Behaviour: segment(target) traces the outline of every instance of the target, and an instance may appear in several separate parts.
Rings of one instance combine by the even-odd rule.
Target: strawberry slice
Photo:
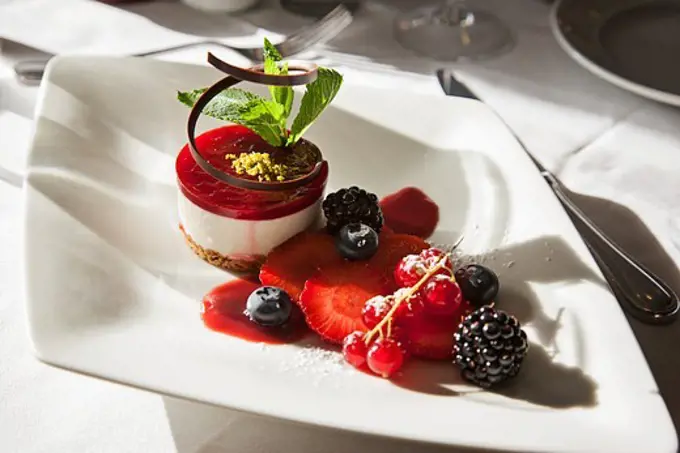
[[[306,280],[316,274],[321,267],[343,261],[335,249],[333,237],[324,233],[304,232],[297,235],[280,245],[270,252],[259,274],[259,279],[263,285],[280,287],[287,292],[294,301],[298,301]]]
[[[408,350],[413,356],[428,359],[434,359],[438,360],[449,359],[453,357],[454,334],[457,330],[462,318],[471,311],[471,307],[467,302],[463,302],[458,313],[451,316],[431,315],[426,313],[422,313],[418,316],[409,319],[408,324],[404,326],[403,333],[407,341],[404,342]]]
[[[369,262],[369,265],[383,276],[390,284],[390,289],[395,290],[399,287],[394,280],[394,271],[397,265],[402,258],[410,254],[418,254],[423,250],[429,248],[429,244],[419,237],[402,234],[388,234],[380,237],[379,249]]]
[[[367,331],[362,319],[362,310],[366,301],[374,296],[388,293],[379,274],[373,271],[366,263],[356,262],[346,262],[325,267],[315,276],[306,281],[299,303],[309,327],[327,341],[340,344],[346,336],[355,331]]]

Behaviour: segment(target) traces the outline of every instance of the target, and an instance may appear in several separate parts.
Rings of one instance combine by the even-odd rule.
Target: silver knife
[[[533,162],[556,196],[574,223],[617,298],[623,309],[641,321],[650,324],[670,323],[676,320],[680,307],[678,297],[664,281],[647,269],[615,243],[580,209],[570,197],[559,180],[537,160],[502,118],[496,113],[497,117],[503,122]],[[442,87],[447,95],[469,98],[484,103],[468,87],[458,80],[451,70],[439,70],[437,74]]]

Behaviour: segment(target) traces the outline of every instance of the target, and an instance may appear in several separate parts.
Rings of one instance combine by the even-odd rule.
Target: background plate
[[[551,26],[561,47],[576,61],[594,74],[622,88],[648,98],[680,107],[680,0],[597,0],[585,2],[578,0],[560,0],[554,6],[551,17]]]
[[[175,91],[209,84],[221,76],[211,68],[139,59],[63,57],[53,61],[42,86],[26,187],[26,292],[31,335],[38,358],[53,365],[166,394],[305,423],[440,444],[503,448],[520,451],[560,451],[675,452],[677,438],[665,407],[630,328],[573,226],[523,151],[493,113],[475,101],[446,97],[427,97],[361,87],[348,80],[334,104],[309,131],[308,138],[318,144],[331,164],[330,190],[356,183],[383,196],[408,184],[422,187],[442,208],[437,241],[448,242],[465,233],[463,249],[499,272],[502,286],[499,304],[519,316],[533,344],[520,377],[501,391],[485,392],[462,383],[452,365],[412,361],[394,382],[373,378],[344,365],[339,354],[312,341],[279,347],[252,344],[205,329],[198,314],[201,295],[230,277],[196,258],[183,243],[177,227],[174,157],[185,141],[184,132],[187,110],[175,101]],[[201,128],[214,127],[218,122],[203,120]]]

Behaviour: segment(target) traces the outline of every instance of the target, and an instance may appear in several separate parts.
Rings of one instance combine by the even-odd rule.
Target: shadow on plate
[[[475,255],[460,255],[458,262],[463,263],[480,263],[492,269],[498,274],[500,281],[500,290],[496,301],[499,307],[513,314],[524,325],[530,326],[536,330],[540,344],[546,347],[554,347],[555,338],[560,327],[560,318],[567,306],[555,307],[553,316],[547,315],[530,283],[573,282],[588,281],[605,286],[606,282],[581,260],[562,238],[555,236],[545,236],[528,241],[505,246],[491,252]]]
[[[478,402],[491,405],[514,406],[510,401],[489,400],[488,394],[502,395],[510,399],[522,401],[533,405],[556,409],[566,409],[576,407],[591,407],[597,403],[597,384],[579,368],[571,367],[555,362],[549,353],[539,345],[532,343],[520,373],[516,378],[488,391],[482,390],[467,384],[460,376],[459,371],[449,363],[414,360],[404,368],[402,375],[392,381],[396,385],[405,389],[430,395],[468,397]]]
[[[555,362],[549,353],[539,345],[531,344],[520,373],[517,378],[495,389],[491,392],[510,398],[527,402],[535,405],[557,409],[566,409],[576,407],[591,407],[597,405],[597,384],[579,368],[571,367]]]

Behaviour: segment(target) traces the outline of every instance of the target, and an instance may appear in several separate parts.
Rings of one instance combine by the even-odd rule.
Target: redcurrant
[[[365,302],[365,304],[362,310],[362,320],[368,329],[372,329],[382,320],[392,307],[391,301],[383,296],[378,295]]]
[[[367,363],[369,368],[375,373],[385,378],[388,378],[401,368],[404,361],[404,353],[397,341],[389,338],[380,338],[369,348],[367,356]]]
[[[395,270],[394,275],[395,280],[400,287],[411,287],[417,283],[427,271],[427,270],[423,262],[418,255],[407,255],[399,262]]]
[[[355,367],[360,368],[365,364],[367,359],[368,347],[364,340],[364,332],[356,331],[346,336],[343,342],[343,355],[346,361]]]
[[[422,299],[426,310],[433,314],[449,316],[455,314],[458,310],[463,300],[461,290],[457,283],[446,276],[442,275],[433,275],[423,286],[421,290]]]

